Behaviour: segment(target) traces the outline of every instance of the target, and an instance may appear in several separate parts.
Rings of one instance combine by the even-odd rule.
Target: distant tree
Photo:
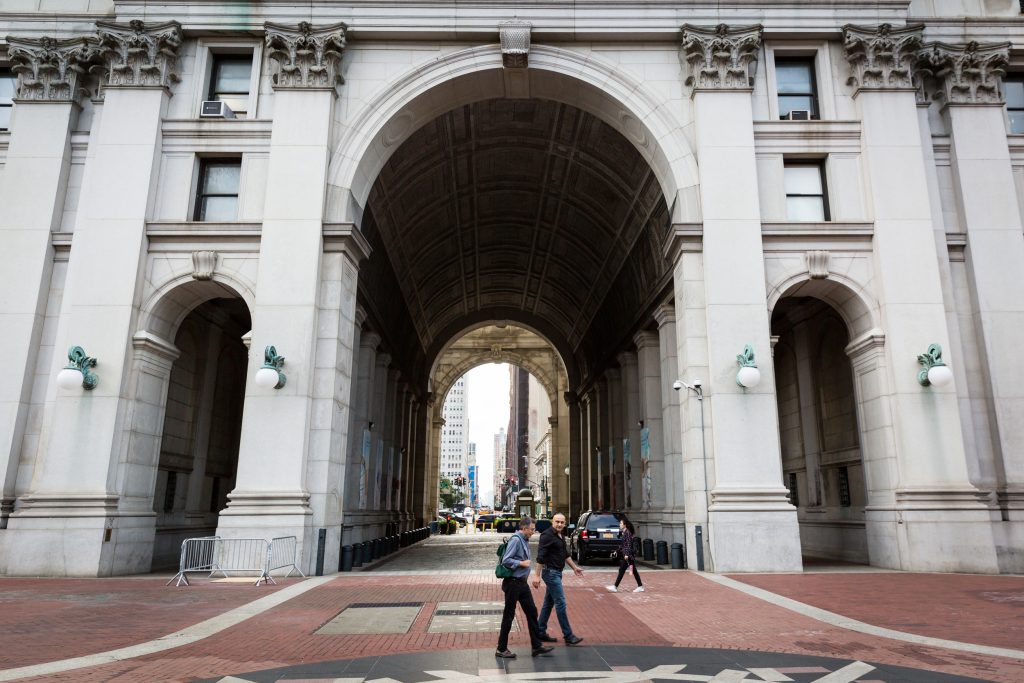
[[[441,508],[450,510],[457,501],[456,494],[453,490],[452,481],[448,478],[440,478],[439,495],[439,500],[441,504]]]

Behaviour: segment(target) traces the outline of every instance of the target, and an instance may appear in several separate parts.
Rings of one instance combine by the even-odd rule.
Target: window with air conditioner
[[[830,220],[825,185],[823,164],[816,162],[787,162],[784,167],[784,184],[786,196],[787,217],[790,221],[801,222],[818,222]]]
[[[8,69],[0,69],[0,130],[8,130],[12,111],[16,85],[16,78],[12,71]]]
[[[1004,82],[1004,91],[1009,122],[1009,130],[1011,134],[1024,134],[1024,76],[1019,75],[1015,75],[1006,78]]]
[[[206,99],[210,101],[223,102],[231,111],[235,117],[245,118],[249,107],[250,89],[253,61],[251,54],[213,54],[210,76],[210,84]]]
[[[194,211],[194,220],[208,222],[235,221],[237,217],[241,159],[201,159]]]
[[[776,57],[774,65],[776,89],[779,117],[784,120],[807,120],[820,118],[813,57]]]

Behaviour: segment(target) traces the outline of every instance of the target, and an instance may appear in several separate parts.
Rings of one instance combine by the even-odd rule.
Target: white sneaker
[[[645,590],[643,586],[639,586],[632,591],[634,593],[640,593],[645,592]]]
[[[616,586],[612,585],[607,585],[606,588],[608,592],[616,593],[618,590]]]

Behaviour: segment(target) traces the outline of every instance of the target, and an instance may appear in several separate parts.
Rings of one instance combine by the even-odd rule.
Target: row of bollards
[[[655,541],[650,538],[642,539],[634,536],[634,554],[641,556],[646,561],[654,561],[659,565],[666,565],[670,563],[669,544],[665,541]],[[683,569],[685,565],[684,547],[679,543],[671,543],[671,568],[676,569]]]
[[[426,526],[396,534],[349,545],[342,546],[339,571],[345,572],[368,565],[373,561],[389,555],[402,548],[423,540],[430,536],[430,530]]]

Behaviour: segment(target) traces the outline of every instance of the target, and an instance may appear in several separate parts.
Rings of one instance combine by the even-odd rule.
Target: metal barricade
[[[179,566],[179,572],[166,585],[176,581],[177,587],[182,584],[189,585],[186,572],[212,571],[216,554],[216,542],[220,540],[218,536],[206,537],[185,539],[182,543]]]
[[[286,537],[277,537],[272,539],[267,552],[265,569],[257,583],[257,586],[261,580],[277,584],[271,576],[272,571],[280,569],[289,568],[284,578],[291,576],[292,571],[297,571],[301,577],[306,577],[296,564],[297,556],[297,539],[294,535]]]
[[[267,572],[268,543],[265,539],[205,537],[183,540],[180,568],[177,575],[169,581],[168,585],[176,580],[179,587],[183,581],[188,586],[187,572],[209,571],[211,576],[219,572],[227,577],[229,573],[253,573],[257,575],[256,585],[263,580]]]

